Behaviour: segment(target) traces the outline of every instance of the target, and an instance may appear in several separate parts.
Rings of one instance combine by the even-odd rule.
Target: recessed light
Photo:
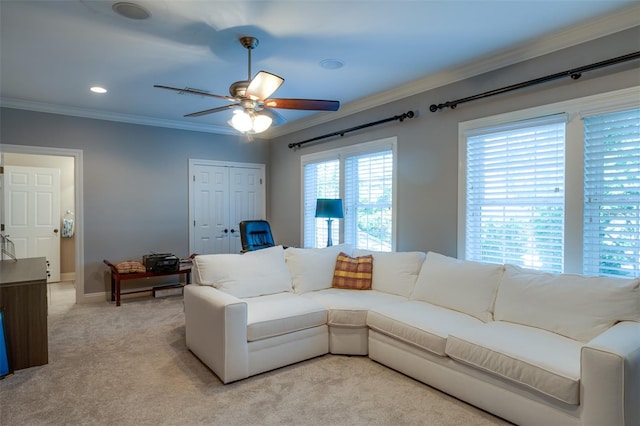
[[[137,4],[128,2],[117,2],[112,5],[112,10],[116,13],[124,17],[131,19],[137,20],[141,20],[148,19],[152,14],[145,8]]]
[[[336,59],[325,59],[320,62],[320,66],[323,68],[332,70],[341,68],[344,66],[344,62],[340,60]]]
[[[102,94],[107,93],[107,90],[105,88],[98,86],[94,86],[90,88],[90,91],[98,94]]]

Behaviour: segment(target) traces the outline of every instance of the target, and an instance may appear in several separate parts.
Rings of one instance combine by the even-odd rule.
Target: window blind
[[[320,218],[315,218],[316,200],[319,198],[340,198],[340,163],[339,159],[328,160],[303,165],[303,231],[304,229],[303,241],[304,247],[310,248],[326,246],[328,235],[327,223],[326,219]],[[339,230],[339,221],[333,221],[332,226],[333,231],[332,235],[337,237]]]
[[[583,251],[583,270],[585,274],[611,276],[640,277],[640,108],[625,111],[591,116],[584,119],[585,150],[584,155],[584,198]]]
[[[566,115],[560,114],[467,132],[466,186],[465,249],[467,260],[495,263],[508,263],[551,272],[563,272],[564,234],[564,150]]]
[[[389,150],[345,157],[345,242],[349,243],[356,248],[380,251],[391,251],[393,222],[392,208],[393,176],[393,151]]]

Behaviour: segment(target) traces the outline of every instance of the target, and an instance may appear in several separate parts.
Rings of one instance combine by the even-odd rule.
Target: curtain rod
[[[496,95],[519,89],[528,87],[569,76],[574,80],[579,79],[584,72],[640,58],[640,52],[635,52],[629,54],[603,61],[550,75],[490,91],[464,98],[439,104],[432,104],[429,108],[431,112],[435,112],[441,109],[446,108],[455,109],[459,104]]]
[[[288,144],[288,147],[291,149],[300,147],[305,144],[318,141],[319,140],[339,135],[340,136],[344,136],[344,134],[365,128],[381,124],[392,121],[398,120],[402,122],[406,119],[415,117],[415,113],[412,111],[408,111],[408,112],[398,115],[377,121],[357,126],[339,131],[327,134],[295,143]]]

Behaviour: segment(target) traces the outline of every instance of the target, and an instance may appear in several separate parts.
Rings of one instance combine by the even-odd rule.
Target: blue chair
[[[252,251],[275,246],[275,243],[272,235],[270,226],[268,222],[264,220],[248,220],[240,222],[240,232],[242,248],[242,252]]]

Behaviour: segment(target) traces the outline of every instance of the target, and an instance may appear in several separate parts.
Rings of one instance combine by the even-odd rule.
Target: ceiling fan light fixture
[[[250,115],[243,111],[235,111],[233,116],[230,121],[230,125],[235,129],[240,132],[245,133],[251,130],[252,125],[252,121]]]
[[[253,129],[254,133],[261,133],[265,131],[271,126],[272,122],[272,121],[271,117],[264,115],[255,115],[253,118]]]
[[[229,123],[233,128],[242,133],[255,134],[266,131],[271,125],[272,121],[271,117],[265,115],[252,113],[247,113],[246,111],[238,110],[233,112],[234,114]]]

